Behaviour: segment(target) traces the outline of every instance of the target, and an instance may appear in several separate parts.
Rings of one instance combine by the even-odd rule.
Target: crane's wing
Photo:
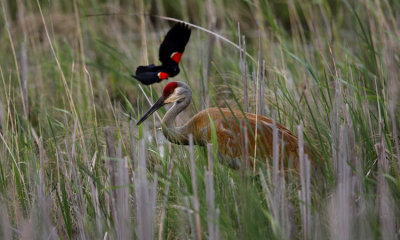
[[[159,53],[159,60],[164,64],[170,65],[171,64],[179,64],[181,57],[188,42],[191,34],[191,30],[188,25],[182,23],[178,23],[169,30],[160,46]]]

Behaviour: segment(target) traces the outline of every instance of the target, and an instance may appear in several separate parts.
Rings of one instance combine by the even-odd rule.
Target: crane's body
[[[238,110],[231,110],[227,108],[209,108],[198,113],[184,125],[185,132],[193,135],[193,138],[198,145],[205,145],[211,142],[212,129],[211,120],[214,126],[217,139],[218,139],[218,149],[220,153],[231,158],[242,158],[246,155],[252,157],[263,157],[267,156],[272,158],[273,154],[273,133],[274,123],[272,119],[260,115],[256,116],[255,114],[249,113],[244,114]],[[278,123],[275,123],[278,133],[278,146],[284,141],[284,149],[285,157],[294,159],[298,157],[298,141],[297,137],[282,125]],[[251,166],[253,161],[248,162]],[[255,139],[257,135],[257,142]],[[255,131],[257,128],[257,134]]]
[[[255,156],[263,158],[272,158],[273,154],[273,130],[275,125],[278,131],[278,135],[279,153],[283,151],[284,155],[278,159],[292,159],[292,168],[298,169],[298,138],[280,123],[274,123],[272,119],[263,116],[250,113],[243,113],[237,110],[231,110],[227,108],[208,108],[198,113],[194,116],[184,125],[176,127],[174,124],[175,117],[188,106],[191,100],[191,90],[187,84],[180,82],[171,82],[165,88],[162,96],[141,119],[138,123],[138,125],[146,119],[152,113],[162,106],[168,103],[176,103],[171,107],[162,120],[162,128],[164,136],[171,142],[185,145],[189,144],[189,135],[193,135],[194,144],[205,146],[207,143],[211,143],[212,127],[211,121],[213,123],[218,142],[218,152],[230,158],[242,159],[245,154],[251,157]],[[248,163],[252,166],[252,160]],[[254,130],[257,129],[257,134]],[[257,140],[254,139],[257,135]]]

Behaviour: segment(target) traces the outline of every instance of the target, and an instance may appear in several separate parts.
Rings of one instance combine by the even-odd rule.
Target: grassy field
[[[211,0],[201,1],[133,0],[50,1],[44,0],[0,0],[0,239],[311,239],[400,239],[400,139],[398,130],[400,123],[400,2],[396,0],[326,0],[312,1],[290,0]],[[181,72],[174,80],[187,82],[193,90],[193,100],[190,106],[176,121],[179,126],[200,109],[214,106],[241,109],[273,118],[286,126],[321,155],[318,172],[301,171],[300,176],[285,175],[274,165],[256,164],[253,169],[232,170],[223,162],[217,160],[216,141],[206,149],[198,146],[183,146],[171,144],[162,136],[159,120],[165,113],[165,107],[138,128],[135,123],[161,93],[165,83],[145,87],[130,77],[138,65],[158,62],[158,47],[173,21],[163,18],[169,17],[193,24],[192,35],[181,61]]]

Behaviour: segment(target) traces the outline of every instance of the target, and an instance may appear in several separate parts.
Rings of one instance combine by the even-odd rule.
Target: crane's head
[[[182,82],[169,82],[165,87],[163,91],[162,95],[153,105],[143,116],[138,122],[137,125],[139,125],[144,121],[153,113],[163,106],[170,103],[177,103],[177,104],[185,102],[189,103],[191,98],[192,97],[192,93],[190,88],[186,83]],[[185,101],[185,100],[189,100],[189,102]],[[186,107],[187,105],[183,106]]]

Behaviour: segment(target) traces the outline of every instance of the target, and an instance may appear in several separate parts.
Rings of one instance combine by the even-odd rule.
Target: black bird
[[[136,75],[131,75],[138,80],[143,84],[148,85],[176,76],[180,71],[179,66],[178,66],[186,45],[188,42],[191,34],[191,30],[188,25],[182,23],[178,23],[169,30],[160,46],[159,53],[159,59],[163,65],[159,66],[155,66],[153,63],[147,66],[139,66],[136,70]]]

